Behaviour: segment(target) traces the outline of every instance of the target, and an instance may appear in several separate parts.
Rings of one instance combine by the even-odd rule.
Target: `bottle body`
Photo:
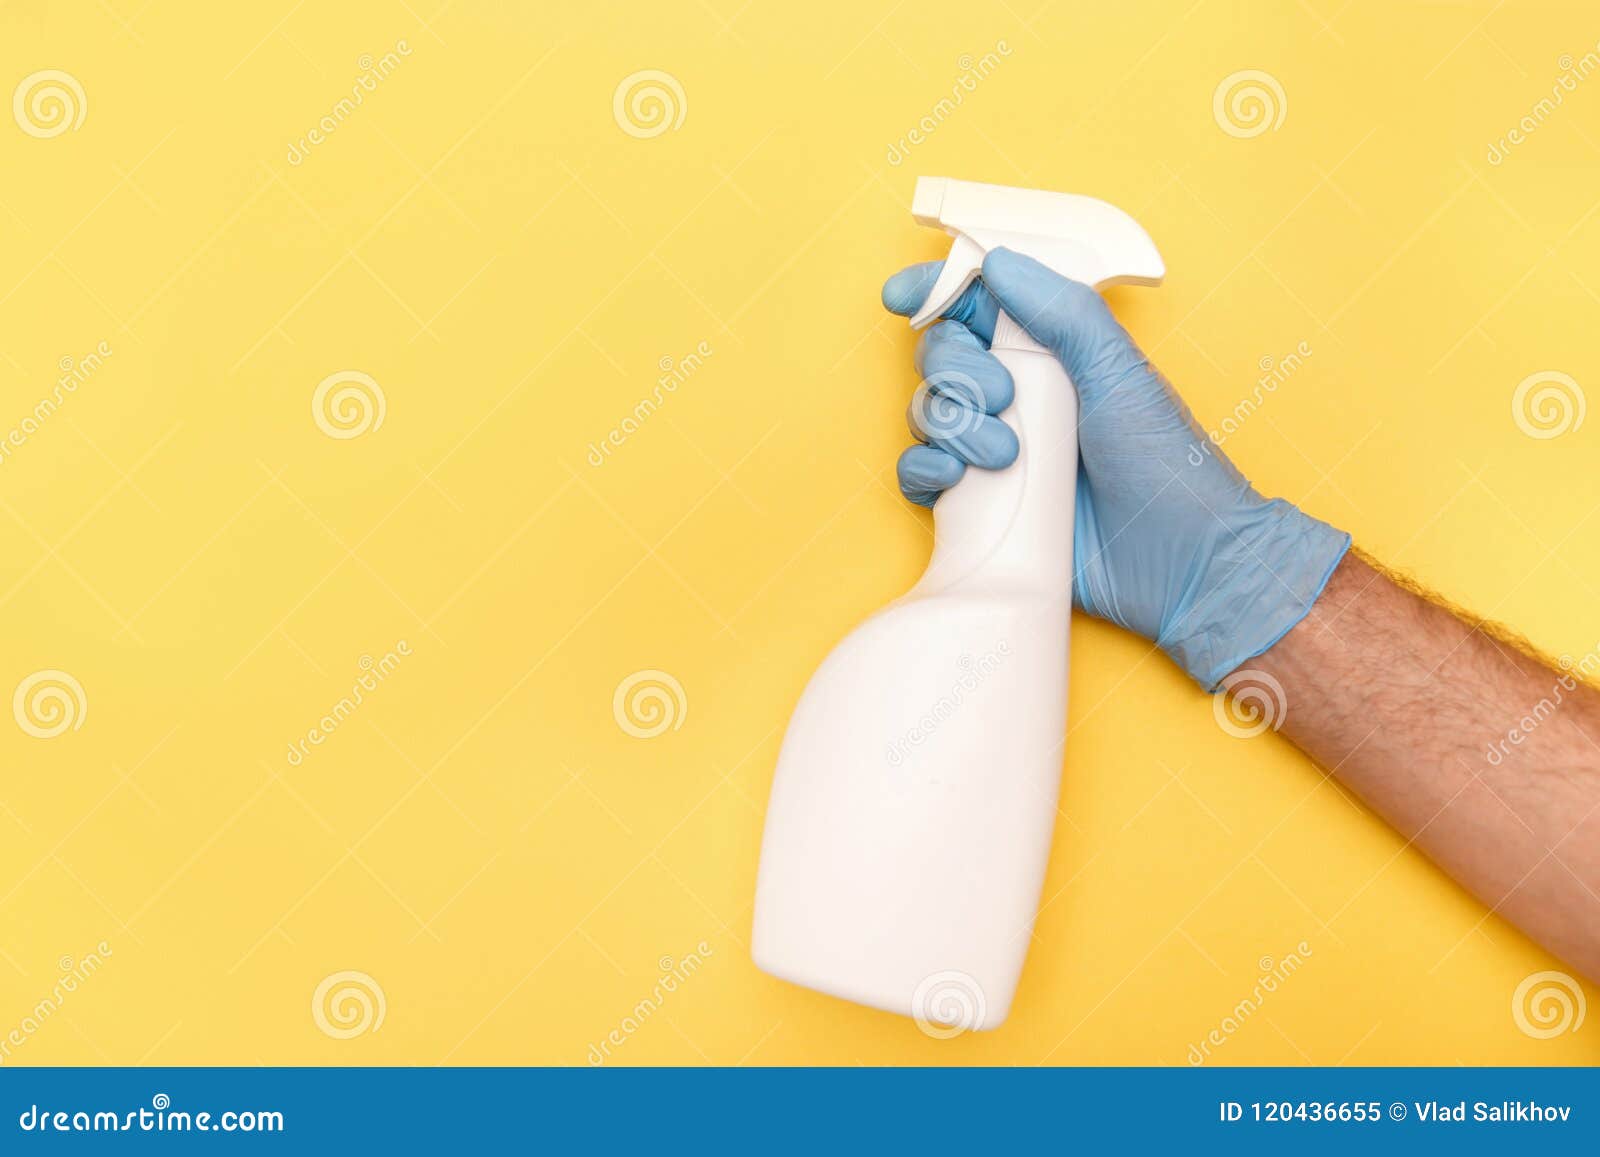
[[[757,893],[753,951],[757,965],[772,974],[846,999],[915,1017],[932,1033],[996,1027],[1008,1013],[1031,935],[1052,838],[1065,732],[1072,528],[1077,466],[1076,397],[1061,367],[1005,320],[994,347],[1016,379],[1016,399],[1005,415],[1019,434],[1019,460],[1002,472],[971,471],[935,507],[935,549],[928,570],[912,592],[856,628],[820,666],[801,698],[785,737],[769,807]]]

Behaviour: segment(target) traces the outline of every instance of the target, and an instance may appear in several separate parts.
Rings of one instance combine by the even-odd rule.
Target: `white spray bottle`
[[[1004,413],[1021,443],[1016,463],[1001,471],[970,470],[934,507],[935,541],[929,567],[913,590],[857,627],[822,663],[802,695],[786,733],[770,798],[757,887],[752,952],[764,972],[835,996],[915,1018],[932,1035],[996,1027],[1007,1017],[1032,931],[1052,837],[1065,736],[1075,497],[1078,464],[1076,392],[1059,362],[1002,312],[991,347],[1015,379],[1015,403]],[[1165,270],[1151,239],[1126,213],[1093,198],[938,178],[920,178],[912,200],[915,220],[954,235],[948,260],[912,326],[935,320],[979,274],[985,253],[1001,246],[1028,254],[1066,276],[1091,285],[1158,284]]]

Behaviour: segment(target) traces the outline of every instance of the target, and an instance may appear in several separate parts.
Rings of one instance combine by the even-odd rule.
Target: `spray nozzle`
[[[1004,247],[1026,254],[1065,276],[1098,288],[1113,284],[1158,285],[1165,273],[1163,261],[1146,232],[1126,213],[1105,202],[1090,197],[924,176],[916,182],[911,212],[919,224],[943,228],[955,238],[935,286],[910,323],[919,328],[940,316],[980,273],[984,257],[992,248]]]

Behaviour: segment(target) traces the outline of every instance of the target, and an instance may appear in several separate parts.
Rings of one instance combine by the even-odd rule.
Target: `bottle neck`
[[[1000,416],[1018,434],[1019,452],[1014,464],[998,472],[969,467],[961,482],[941,496],[935,508],[935,545],[928,569],[912,593],[921,595],[959,591],[1025,592],[1042,596],[1070,597],[1077,462],[1077,395],[1060,363],[1027,335],[1015,321],[1002,313],[997,321],[993,351],[1014,378],[1015,400]]]

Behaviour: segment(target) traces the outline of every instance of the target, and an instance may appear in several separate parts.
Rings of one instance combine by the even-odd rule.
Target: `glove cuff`
[[[1219,541],[1191,602],[1175,614],[1156,642],[1204,689],[1213,693],[1224,678],[1247,661],[1267,651],[1309,613],[1352,543],[1350,535],[1307,515],[1281,498],[1263,504],[1241,532]]]

